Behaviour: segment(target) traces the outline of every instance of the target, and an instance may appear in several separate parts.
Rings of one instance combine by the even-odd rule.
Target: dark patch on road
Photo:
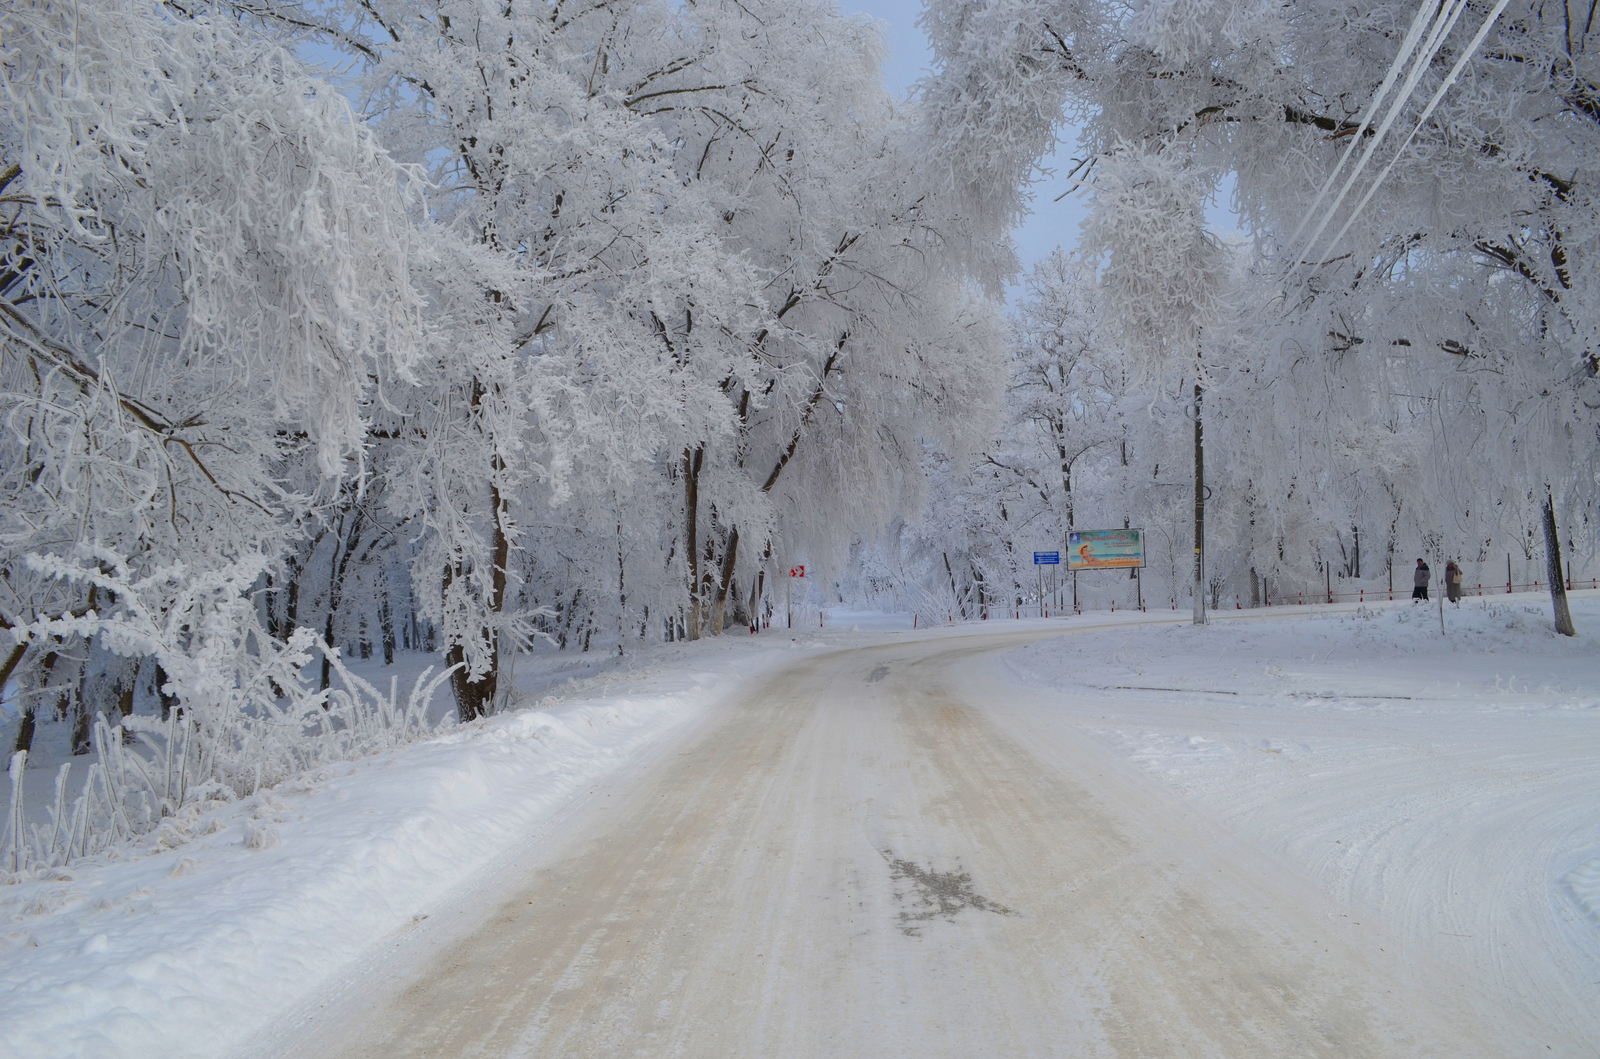
[[[897,915],[901,931],[908,936],[921,937],[921,925],[938,917],[952,922],[956,914],[966,908],[1003,915],[1017,915],[1015,911],[988,899],[973,891],[970,872],[953,871],[941,873],[919,867],[913,862],[895,857],[890,850],[879,850],[891,870],[891,879],[897,883],[908,882],[913,885],[909,890],[895,889],[896,899],[911,906]]]
[[[880,664],[872,671],[868,677],[868,682],[876,682],[880,681],[886,677],[890,671],[888,665]]]

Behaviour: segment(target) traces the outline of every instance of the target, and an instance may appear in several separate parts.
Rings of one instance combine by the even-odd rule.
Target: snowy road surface
[[[1475,974],[1331,893],[1286,857],[1242,836],[1077,723],[1051,723],[1053,692],[1000,683],[994,651],[1061,634],[1058,627],[810,654],[705,715],[641,769],[599,786],[527,855],[524,874],[395,948],[392,961],[367,962],[369,980],[301,1016],[301,1039],[271,1045],[304,1056],[1197,1056],[1582,1055],[1588,1016],[1553,1031],[1538,1011],[1506,1003]]]

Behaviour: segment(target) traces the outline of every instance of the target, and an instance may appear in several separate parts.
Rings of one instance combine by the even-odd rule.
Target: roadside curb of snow
[[[768,648],[730,658],[690,657],[566,686],[560,702],[479,721],[410,746],[302,774],[254,797],[200,814],[178,833],[32,877],[0,891],[0,1056],[208,1057],[228,1053],[362,956],[372,945],[410,930],[594,782],[612,776],[647,748],[703,713],[737,684],[793,657]]]

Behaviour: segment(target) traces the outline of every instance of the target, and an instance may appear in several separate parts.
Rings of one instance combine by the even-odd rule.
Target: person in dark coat
[[[1428,600],[1428,586],[1432,571],[1422,558],[1418,558],[1414,576],[1413,600]]]
[[[1445,572],[1447,599],[1454,604],[1458,604],[1462,596],[1462,570],[1454,560],[1448,562]]]

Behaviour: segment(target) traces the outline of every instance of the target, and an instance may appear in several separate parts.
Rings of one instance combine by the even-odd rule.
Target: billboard
[[[1145,566],[1142,529],[1114,529],[1108,530],[1074,531],[1069,534],[1068,565],[1071,570],[1134,568]]]

